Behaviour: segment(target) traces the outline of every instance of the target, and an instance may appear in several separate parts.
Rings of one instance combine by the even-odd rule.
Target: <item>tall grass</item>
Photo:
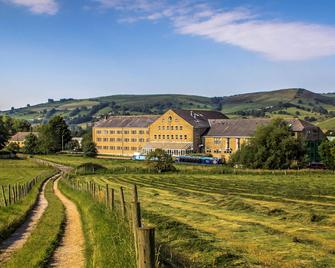
[[[48,182],[45,191],[45,196],[48,201],[48,206],[40,221],[22,248],[12,255],[9,261],[2,265],[1,267],[11,268],[22,267],[43,267],[47,266],[48,261],[59,242],[65,221],[65,211],[62,202],[57,198],[53,192],[53,182]]]
[[[69,198],[76,203],[80,213],[83,225],[83,229],[85,238],[85,253],[86,267],[101,267],[132,268],[136,266],[135,261],[135,255],[132,235],[130,232],[129,225],[124,223],[116,213],[113,213],[103,205],[94,200],[88,193],[76,191],[71,188],[62,180],[59,185],[62,192]]]
[[[49,170],[40,175],[37,183],[27,195],[17,203],[9,206],[0,208],[0,241],[1,241],[8,237],[19,225],[23,223],[27,216],[38,200],[38,196],[42,185],[45,180],[51,177],[56,174],[56,170],[49,169]]]

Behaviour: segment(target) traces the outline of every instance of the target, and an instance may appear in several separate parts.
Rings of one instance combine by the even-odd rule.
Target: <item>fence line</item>
[[[38,176],[27,182],[22,184],[18,183],[15,184],[1,185],[1,195],[2,195],[0,207],[5,207],[10,206],[19,202],[30,193],[30,192],[37,183],[40,177]]]
[[[86,192],[89,193],[92,198],[103,205],[117,215],[124,222],[129,225],[131,233],[133,233],[137,267],[140,268],[154,268],[156,259],[155,248],[155,228],[151,227],[144,227],[142,223],[141,209],[141,205],[139,201],[137,186],[133,184],[133,190],[131,194],[132,198],[130,205],[128,203],[129,211],[127,208],[127,204],[125,198],[125,189],[121,186],[119,190],[119,196],[118,209],[116,209],[115,194],[115,189],[111,188],[107,183],[104,188],[92,181],[83,183],[78,180],[74,181],[75,180],[67,179],[68,184],[73,190]]]

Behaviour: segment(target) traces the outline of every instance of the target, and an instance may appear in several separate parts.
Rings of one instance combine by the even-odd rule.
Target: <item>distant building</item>
[[[210,120],[210,128],[208,132],[204,137],[204,141],[206,153],[211,154],[215,157],[219,157],[226,160],[230,159],[230,155],[240,149],[242,144],[248,142],[248,140],[252,138],[257,128],[257,127],[266,125],[271,123],[272,119],[254,118],[249,119],[237,119],[215,120]],[[298,119],[286,119],[285,121],[287,122],[294,136],[304,138],[306,143],[309,157],[311,162],[315,162],[320,160],[318,156],[318,147],[324,138],[324,134],[319,127],[315,126],[308,122]]]
[[[18,144],[20,148],[22,148],[24,147],[24,143],[27,136],[31,134],[35,134],[33,135],[38,136],[38,132],[19,132],[17,133],[11,137],[9,141],[7,142],[10,143],[16,143]]]
[[[223,113],[216,111],[188,110],[171,109],[160,116],[112,116],[99,121],[93,126],[93,140],[97,145],[98,153],[110,155],[130,156],[141,153],[146,154],[156,149],[162,149],[166,151],[171,155],[176,156],[184,155],[192,153],[206,153],[226,160],[230,159],[230,155],[240,149],[242,144],[248,142],[253,136],[258,126],[270,124],[272,120],[263,118],[241,119],[229,119]],[[318,147],[323,139],[324,135],[320,128],[300,119],[287,119],[286,121],[295,137],[303,137],[307,145],[309,157],[311,161],[319,161],[318,156]]]
[[[94,125],[93,130],[93,140],[97,146],[98,154],[126,156],[132,156],[134,153],[141,152],[144,146],[149,140],[149,125],[153,123],[159,116],[143,115],[145,116],[114,116],[101,120]]]

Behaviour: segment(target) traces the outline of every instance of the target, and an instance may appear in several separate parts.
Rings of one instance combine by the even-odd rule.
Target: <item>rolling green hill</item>
[[[62,115],[70,124],[77,125],[85,124],[93,121],[107,114],[113,115],[146,114],[160,114],[170,108],[199,109],[211,109],[219,110],[231,117],[250,117],[254,116],[269,117],[298,117],[319,124],[321,128],[330,129],[335,129],[335,120],[331,119],[335,116],[335,93],[323,94],[316,93],[303,89],[292,88],[266,92],[260,92],[213,98],[188,95],[173,95],[169,94],[155,95],[119,95],[100,97],[88,99],[62,99],[58,101],[49,100],[48,102],[29,107],[20,108],[2,112],[2,114],[7,114],[14,117],[28,120],[36,124],[45,122],[54,115]]]

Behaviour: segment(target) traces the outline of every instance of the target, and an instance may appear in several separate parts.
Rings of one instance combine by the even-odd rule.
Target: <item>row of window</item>
[[[158,130],[183,130],[183,126],[158,126]]]
[[[135,151],[140,150],[140,148],[136,147],[132,147],[124,146],[126,147],[118,146],[97,146],[97,149],[100,150],[116,150],[121,151],[119,150],[130,151],[128,150]]]
[[[188,136],[186,135],[154,135],[154,139],[157,140],[157,139],[159,140],[163,139],[164,141],[165,139],[170,140],[170,139],[173,140],[187,140]]]
[[[148,137],[147,139],[142,138],[136,139],[138,138],[133,138],[131,139],[127,138],[121,139],[123,138],[97,138],[97,142],[146,142],[144,141],[149,142],[149,141]]]
[[[214,143],[215,145],[219,145],[222,144],[222,138],[220,137],[215,137],[214,139]],[[241,140],[240,138],[236,138],[236,146],[239,150],[241,145]],[[230,138],[226,138],[226,148],[230,148],[231,139]]]
[[[98,130],[97,129],[96,134],[146,134],[144,133],[149,134],[149,131],[139,130],[140,131],[134,130],[131,131],[127,130],[122,130],[124,131],[120,130]]]

